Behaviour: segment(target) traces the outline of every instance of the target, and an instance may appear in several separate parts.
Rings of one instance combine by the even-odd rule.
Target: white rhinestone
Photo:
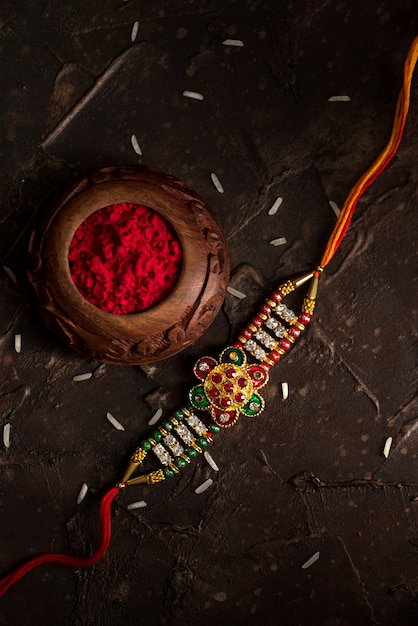
[[[250,340],[246,342],[245,347],[250,352],[256,349],[257,345],[254,340]]]
[[[279,322],[273,318],[268,318],[266,322],[265,323],[266,327],[272,330],[276,329],[279,324]]]
[[[230,416],[226,413],[223,413],[219,415],[219,421],[223,423],[227,423],[229,420]]]
[[[179,424],[175,429],[176,431],[182,439],[187,445],[190,445],[194,440],[194,438],[192,434],[184,424]]]
[[[282,303],[279,303],[277,307],[277,313],[281,314],[282,313],[287,309],[286,305]]]
[[[260,359],[264,358],[266,355],[265,351],[261,348],[259,347],[258,346],[254,352],[254,354],[255,358]]]
[[[264,345],[268,348],[270,349],[271,348],[276,344],[276,342],[272,337],[268,336],[267,336],[264,342]]]
[[[199,371],[205,372],[209,370],[209,365],[205,362],[201,362],[198,367]]]
[[[262,330],[260,330],[255,334],[256,339],[262,341],[268,336],[266,332]]]
[[[260,408],[258,404],[255,402],[251,402],[249,405],[250,410],[252,411],[256,411]]]
[[[190,417],[186,418],[187,423],[193,428],[198,435],[202,435],[206,432],[206,428],[202,421],[195,416],[196,415],[191,415]]]
[[[155,453],[162,465],[168,465],[171,460],[171,456],[170,455],[161,444],[156,444],[152,449],[154,453]]]
[[[176,443],[176,439],[171,435],[167,435],[163,440],[166,445],[170,447],[171,446]]]
[[[285,332],[285,328],[283,326],[279,326],[276,331],[275,333],[276,337],[280,338],[284,337]]]
[[[288,309],[282,315],[285,320],[285,321],[289,322],[294,319],[295,315],[295,314],[292,310]]]

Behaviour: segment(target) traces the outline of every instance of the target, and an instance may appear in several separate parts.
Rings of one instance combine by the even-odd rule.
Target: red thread
[[[119,490],[119,487],[114,487],[105,494],[101,502],[100,511],[100,530],[101,534],[99,544],[95,552],[89,556],[85,557],[74,557],[69,555],[54,553],[45,553],[28,560],[0,580],[0,596],[3,596],[11,586],[22,578],[33,569],[41,565],[49,563],[59,564],[70,567],[78,568],[93,565],[103,557],[109,546],[111,538],[111,505]]]
[[[148,309],[164,299],[172,291],[180,275],[182,263],[182,249],[174,231],[165,219],[158,213],[148,208],[128,203],[121,203],[105,207],[91,214],[79,227],[75,233],[70,246],[69,255],[70,270],[74,283],[84,298],[97,307],[112,314],[130,314]]]

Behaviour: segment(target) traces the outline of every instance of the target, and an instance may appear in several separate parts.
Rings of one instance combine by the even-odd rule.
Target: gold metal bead
[[[168,464],[168,465],[175,473],[179,473],[179,470],[175,465],[173,461],[170,461]]]
[[[276,364],[267,357],[264,357],[262,360],[262,362],[264,362],[271,366],[275,366],[273,365]]]
[[[315,306],[315,300],[308,297],[305,297],[301,308],[302,312],[311,315],[313,314]]]
[[[169,434],[167,430],[166,430],[162,427],[160,427],[159,430],[162,435],[165,436]]]
[[[176,418],[172,417],[171,416],[170,421],[173,425],[174,426],[178,426],[179,423]]]
[[[248,324],[248,328],[253,332],[255,332],[259,329],[257,327],[252,324]]]
[[[289,280],[279,286],[278,291],[279,291],[285,296],[292,292],[296,289],[296,284],[293,280]]]
[[[148,453],[141,448],[137,448],[133,454],[130,459],[131,462],[139,464],[143,461],[147,454]]]
[[[149,474],[148,477],[149,484],[154,484],[162,481],[166,479],[164,475],[163,470],[159,469],[159,470],[154,471]]]
[[[282,349],[282,348],[278,346],[276,349],[276,350],[279,354],[284,355],[286,351]]]
[[[238,341],[239,341],[243,344],[245,344],[247,340],[247,339],[240,335],[238,337]]]
[[[191,460],[187,455],[183,453],[179,456],[184,459],[188,464],[189,462],[190,464]]]
[[[299,329],[299,330],[303,331],[305,328],[306,327],[302,324],[296,319],[296,321],[294,321],[291,323]]]
[[[286,339],[292,343],[296,342],[295,341],[295,338],[288,334],[288,332],[285,332],[284,336]]]
[[[273,308],[275,308],[277,305],[278,304],[270,299],[266,299],[266,303]]]

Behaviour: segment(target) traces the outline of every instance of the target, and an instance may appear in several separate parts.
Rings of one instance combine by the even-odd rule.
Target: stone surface
[[[215,357],[257,311],[258,303],[284,280],[309,270],[317,263],[335,219],[329,200],[341,207],[352,185],[375,158],[389,136],[405,56],[418,28],[416,0],[368,2],[201,1],[175,0],[50,3],[3,0],[0,21],[2,96],[0,104],[0,263],[14,271],[17,285],[0,269],[0,429],[11,423],[10,448],[0,448],[0,570],[5,573],[29,556],[47,551],[86,555],[97,543],[99,498],[119,478],[134,447],[150,430],[148,422],[160,406],[168,417],[196,382],[191,369],[199,356]],[[108,554],[94,567],[82,571],[47,565],[18,582],[0,602],[0,624],[156,625],[347,626],[410,626],[418,621],[417,537],[418,525],[416,353],[416,243],[418,90],[416,76],[411,90],[411,109],[404,137],[395,160],[363,197],[343,244],[322,280],[314,321],[294,349],[272,372],[263,393],[267,409],[253,421],[241,417],[235,426],[217,435],[209,451],[221,471],[215,472],[201,455],[177,478],[152,487],[129,487],[113,504],[113,538]],[[43,200],[78,175],[100,167],[141,163],[184,179],[212,208],[227,235],[233,272],[230,285],[247,296],[241,300],[228,293],[223,308],[209,330],[184,352],[151,366],[119,367],[79,357],[50,335],[39,318],[25,276],[27,243]],[[126,429],[118,432],[105,417],[109,411]],[[199,496],[194,490],[210,477],[215,482]],[[203,94],[203,101],[183,97],[185,89]],[[73,382],[74,374],[93,372],[89,381]],[[22,353],[14,351],[14,334],[22,334]],[[144,155],[135,154],[130,139],[135,134]],[[394,438],[388,459],[382,453],[388,436]],[[224,46],[225,39],[241,39],[244,47]],[[216,190],[210,174],[217,174],[225,193]],[[81,484],[88,484],[87,496],[77,505]],[[145,500],[147,507],[128,510],[129,503]],[[290,396],[283,401],[281,382],[288,382]],[[283,200],[274,216],[268,213],[278,197]],[[306,569],[301,568],[319,550],[319,559]],[[134,43],[130,35],[135,21],[140,23]],[[329,101],[338,95],[350,96],[348,101]],[[282,246],[269,243],[285,237]]]

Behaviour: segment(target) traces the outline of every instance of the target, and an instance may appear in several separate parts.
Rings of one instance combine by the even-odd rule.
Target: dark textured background
[[[30,555],[47,550],[87,554],[97,542],[97,505],[105,489],[119,478],[129,452],[148,430],[147,422],[160,405],[167,413],[178,405],[194,379],[190,370],[197,355],[216,353],[248,319],[271,288],[317,263],[335,219],[329,199],[341,206],[349,190],[388,140],[406,52],[418,30],[417,0],[240,1],[120,0],[63,2],[3,0],[0,4],[0,224],[1,264],[16,273],[17,285],[0,271],[0,426],[11,423],[11,448],[0,450],[0,568],[4,572]],[[113,539],[108,555],[94,568],[77,572],[50,565],[31,573],[0,600],[0,624],[106,626],[240,624],[269,626],[412,625],[418,622],[418,516],[416,370],[416,242],[418,91],[415,78],[406,134],[394,162],[362,199],[350,231],[322,281],[315,321],[293,352],[274,371],[264,394],[268,407],[260,417],[222,433],[210,451],[221,469],[217,474],[202,459],[175,481],[153,488],[131,488],[119,496],[113,508]],[[43,199],[78,174],[105,165],[138,163],[156,167],[182,178],[208,201],[227,233],[233,271],[231,284],[248,295],[239,301],[229,295],[211,330],[184,353],[149,368],[106,366],[75,355],[49,334],[38,317],[25,277],[26,247]],[[125,425],[125,432],[116,431],[105,418],[108,410]],[[221,196],[211,183],[210,172],[217,173],[226,191]],[[209,476],[215,483],[201,496],[193,490]],[[183,98],[184,89],[202,92],[203,102]],[[92,379],[74,384],[73,374],[94,371]],[[140,159],[129,144],[135,133],[144,153]],[[319,549],[321,558],[307,570],[300,566]],[[144,498],[147,508],[129,512],[127,504]],[[77,506],[77,496],[84,481],[90,486],[85,500]],[[242,49],[221,45],[227,37],[244,41]],[[267,214],[278,195],[284,200],[275,217]],[[22,354],[14,353],[14,333],[22,333]],[[387,436],[395,439],[388,460],[382,454]],[[328,102],[333,95],[349,95],[350,102]],[[133,22],[140,21],[136,42],[130,42]],[[289,399],[281,399],[282,381],[289,382]],[[285,236],[288,244],[274,248],[269,241]]]

